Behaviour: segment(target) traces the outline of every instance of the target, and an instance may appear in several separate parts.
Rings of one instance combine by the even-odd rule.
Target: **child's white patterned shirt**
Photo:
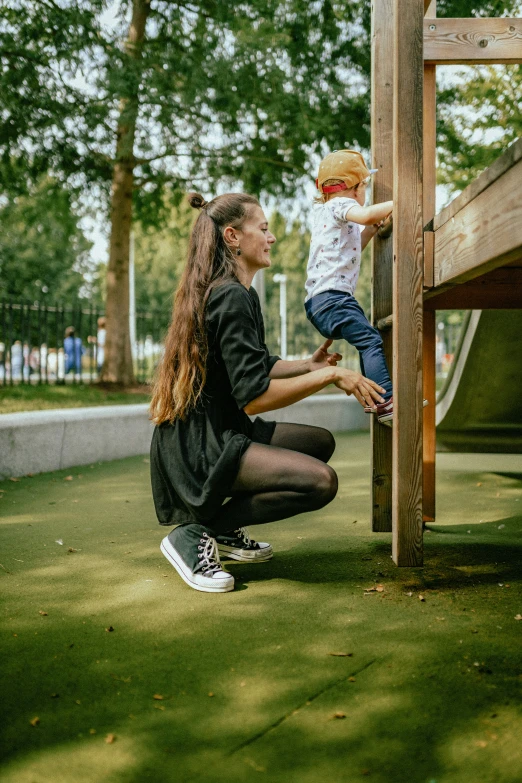
[[[306,290],[307,294],[305,301],[322,292],[331,289],[354,294],[360,271],[361,251],[361,229],[359,224],[351,222],[345,217],[349,208],[359,204],[354,198],[332,198],[328,203],[314,205],[311,243],[307,271]]]

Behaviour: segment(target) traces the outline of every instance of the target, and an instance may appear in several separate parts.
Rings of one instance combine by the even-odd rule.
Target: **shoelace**
[[[221,571],[221,566],[219,556],[215,539],[211,538],[204,532],[204,537],[200,539],[200,545],[198,545],[200,563],[202,575],[211,576],[217,571]]]
[[[238,538],[242,538],[241,539],[247,547],[248,546],[256,542],[252,541],[246,528],[241,527],[235,530],[234,531]]]

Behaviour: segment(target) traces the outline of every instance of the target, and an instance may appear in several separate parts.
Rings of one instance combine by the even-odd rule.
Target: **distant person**
[[[23,378],[25,382],[29,382],[30,372],[29,358],[30,354],[30,347],[28,343],[24,341],[23,346]]]
[[[63,346],[65,353],[65,375],[66,375],[73,371],[77,376],[81,374],[81,361],[84,351],[81,338],[75,336],[75,328],[72,326],[68,326],[65,331],[65,337]]]
[[[104,362],[104,352],[106,340],[106,321],[105,317],[100,317],[97,321],[98,331],[97,329],[96,346],[96,361],[98,372],[101,372]]]
[[[50,348],[48,353],[47,366],[49,375],[52,379],[56,379],[58,366],[57,361],[57,350],[54,348]]]
[[[16,340],[11,347],[11,378],[14,380],[20,380],[22,376],[23,356],[23,351],[22,344],[20,340]]]

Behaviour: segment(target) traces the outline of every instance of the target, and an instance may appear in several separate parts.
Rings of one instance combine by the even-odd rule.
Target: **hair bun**
[[[208,202],[201,196],[201,194],[194,192],[192,192],[187,195],[187,199],[191,207],[198,209],[201,209],[206,206]]]

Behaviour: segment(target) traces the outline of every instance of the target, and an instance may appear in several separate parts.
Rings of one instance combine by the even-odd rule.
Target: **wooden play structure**
[[[372,252],[373,293],[372,319],[382,329],[387,359],[393,370],[395,420],[393,430],[372,422],[372,530],[393,532],[392,556],[397,566],[420,566],[423,562],[423,521],[435,519],[435,315],[437,309],[522,309],[522,138],[512,145],[497,161],[440,213],[435,215],[436,164],[436,65],[522,63],[522,19],[499,18],[437,19],[434,0],[372,0],[372,167],[380,170],[373,183],[373,202],[394,200],[394,231],[389,239],[376,238]],[[422,409],[423,397],[430,403]]]

